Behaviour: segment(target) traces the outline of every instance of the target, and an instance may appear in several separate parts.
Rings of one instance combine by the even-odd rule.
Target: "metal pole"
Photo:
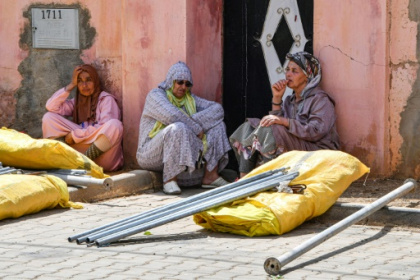
[[[0,168],[0,175],[7,174],[20,174],[23,172],[19,169],[16,169],[12,167],[2,167],[4,168]]]
[[[186,205],[194,201],[208,197],[240,186],[244,188],[244,185],[252,183],[277,173],[280,172],[284,175],[286,168],[280,168],[282,169],[271,170],[246,179],[231,183],[227,185],[206,191],[181,200],[176,201],[167,205],[146,211],[108,224],[75,235],[67,238],[70,243],[75,240],[79,243],[85,242],[87,235],[91,234],[128,223],[138,219],[153,215],[157,213],[178,207],[181,205]]]
[[[97,239],[94,243],[99,247],[108,244],[112,242],[133,234],[158,226],[207,210],[236,200],[242,198],[264,191],[269,190],[279,185],[281,181],[292,180],[297,177],[299,173],[295,172],[278,178],[277,179],[269,180],[263,183],[252,186],[246,189],[235,192],[227,195],[221,199],[217,201],[212,200],[204,202],[198,207],[191,209],[186,209],[182,211],[160,218],[154,221],[133,227],[110,235],[110,236]],[[282,179],[280,182],[278,179]]]
[[[73,175],[77,176],[81,175],[85,175],[87,174],[87,170],[83,169],[54,169],[52,170],[44,170],[47,171],[49,173],[53,173],[67,175]]]
[[[214,195],[210,196],[200,197],[202,198],[194,200],[187,203],[179,203],[176,207],[162,210],[162,208],[157,208],[161,211],[155,211],[156,213],[142,217],[136,219],[129,222],[121,223],[115,226],[110,227],[104,230],[95,232],[94,234],[85,236],[81,238],[76,239],[77,243],[79,244],[83,242],[92,242],[99,238],[118,232],[125,230],[128,228],[153,221],[172,214],[173,213],[178,213],[185,210],[192,209],[210,201],[218,201],[233,193],[243,192],[244,190],[257,184],[263,184],[267,181],[263,181],[265,179],[261,179],[261,180],[243,185],[237,188],[231,188],[223,192],[220,192]],[[270,179],[266,179],[267,180],[273,180],[278,183],[285,176],[287,176],[282,173],[281,173],[270,176]]]
[[[78,176],[61,174],[52,172],[51,172],[47,174],[52,175],[60,178],[65,181],[68,185],[80,185],[89,187],[90,186],[102,186],[108,189],[112,187],[113,187],[113,181],[110,177],[103,179],[94,178],[90,177]]]
[[[0,168],[0,175],[3,174],[8,174],[14,171],[15,170],[13,167],[13,169],[10,167],[3,167],[5,168]]]
[[[273,257],[268,258],[264,263],[264,268],[267,273],[271,275],[278,275],[280,272],[282,267],[303,254],[350,226],[377,211],[393,200],[411,191],[417,187],[417,182],[412,179],[407,179],[403,185],[391,192],[372,203],[368,205],[346,218],[313,237],[293,249],[289,252],[277,258]]]

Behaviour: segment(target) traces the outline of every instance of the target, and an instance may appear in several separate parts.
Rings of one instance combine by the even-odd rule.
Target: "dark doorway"
[[[248,117],[256,117],[260,118],[267,114],[271,107],[271,87],[260,42],[256,39],[261,36],[270,0],[225,0],[224,5],[224,23],[223,72],[223,103],[228,136]],[[297,0],[299,10],[305,35],[308,41],[305,46],[305,51],[313,53],[313,0]],[[282,63],[286,54],[290,49],[293,40],[286,22],[283,18],[278,25],[276,34],[272,41],[276,51]],[[232,151],[230,158],[228,168],[237,170],[237,164]]]

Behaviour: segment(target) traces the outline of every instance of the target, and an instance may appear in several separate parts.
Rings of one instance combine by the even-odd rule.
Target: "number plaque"
[[[32,8],[32,21],[33,47],[36,48],[61,49],[79,49],[79,38],[78,9],[60,9],[38,8]]]

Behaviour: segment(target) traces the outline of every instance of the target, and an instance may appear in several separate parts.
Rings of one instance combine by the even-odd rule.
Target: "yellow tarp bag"
[[[40,176],[11,174],[6,175],[0,175],[0,220],[7,218],[17,218],[29,214],[36,213],[44,209],[51,209],[59,206],[63,208],[68,208],[70,207],[78,209],[83,208],[83,206],[69,201],[69,195],[66,182],[59,178],[51,175]]]
[[[108,176],[103,173],[103,169],[87,157],[64,143],[55,140],[45,139],[32,139],[29,135],[10,129],[3,127],[0,131],[0,162],[5,166],[9,166],[17,168],[26,169],[84,169],[90,172],[90,176],[98,178],[104,178]]]
[[[195,214],[193,218],[196,224],[211,230],[249,236],[280,235],[292,230],[306,221],[324,213],[332,206],[343,192],[348,188],[351,183],[370,171],[367,167],[356,158],[344,152],[328,150],[310,152],[300,151],[293,151],[282,154],[277,158],[255,169],[244,178],[250,177],[267,171],[285,167],[290,167],[289,173],[299,171],[299,176],[292,181],[289,185],[305,184],[307,187],[303,194],[296,194],[272,192],[262,192],[248,198],[236,201],[230,204]]]

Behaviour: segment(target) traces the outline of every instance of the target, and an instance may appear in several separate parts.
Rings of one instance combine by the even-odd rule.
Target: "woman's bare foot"
[[[65,136],[65,141],[68,145],[72,145],[75,144],[74,140],[73,140],[71,132]]]

